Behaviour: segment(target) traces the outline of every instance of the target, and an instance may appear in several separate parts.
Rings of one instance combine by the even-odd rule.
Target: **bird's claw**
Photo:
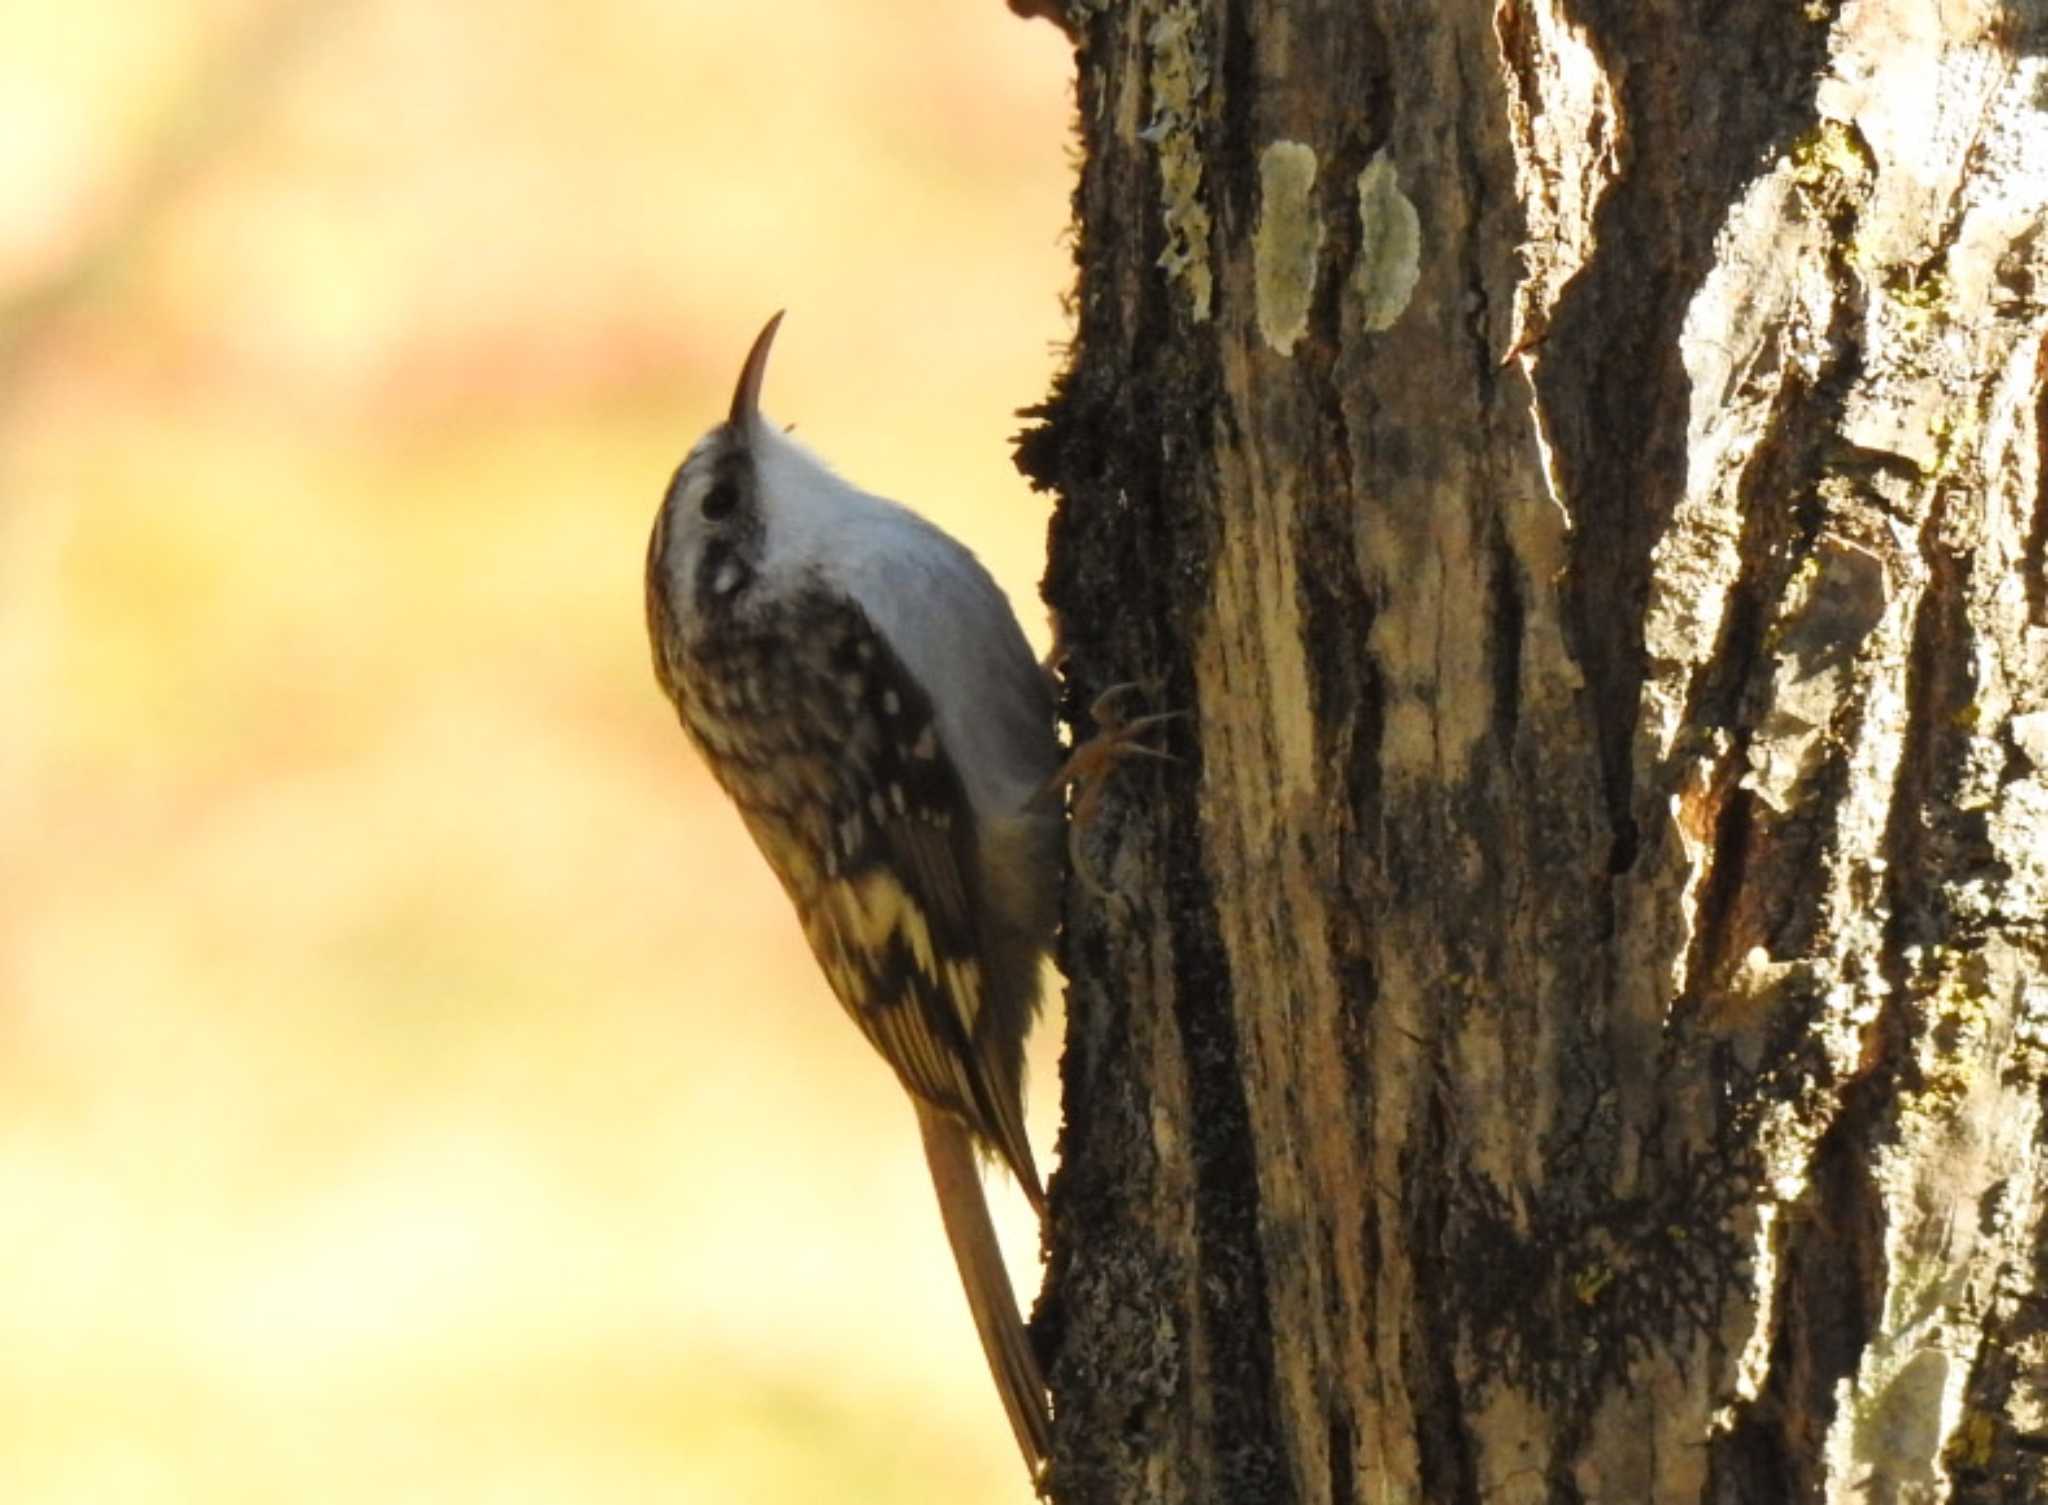
[[[1068,846],[1071,869],[1091,895],[1109,901],[1117,896],[1098,879],[1082,851],[1081,833],[1095,813],[1108,774],[1122,758],[1143,757],[1166,762],[1181,762],[1177,755],[1137,740],[1148,732],[1187,714],[1179,710],[1151,713],[1126,720],[1117,710],[1118,703],[1142,687],[1133,680],[1108,687],[1091,702],[1090,716],[1100,730],[1073,750],[1049,786],[1052,790],[1076,789],[1069,816]]]

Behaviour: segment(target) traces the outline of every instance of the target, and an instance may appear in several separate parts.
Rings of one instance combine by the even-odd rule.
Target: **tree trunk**
[[[1067,659],[1070,715],[1121,680],[1188,714],[1165,738],[1178,764],[1126,764],[1092,802],[1079,841],[1108,897],[1070,885],[1063,1150],[1038,1327],[1058,1410],[1053,1496],[1062,1503],[2048,1501],[2048,1212],[2039,1122],[2048,1067],[2048,116],[2048,6],[1983,0],[1440,0],[1440,4],[1070,0],[1079,38],[1078,341],[1020,462],[1061,496],[1047,585]]]

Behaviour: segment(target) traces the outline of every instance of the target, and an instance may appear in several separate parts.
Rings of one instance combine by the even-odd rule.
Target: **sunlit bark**
[[[1061,496],[1048,582],[1078,708],[1120,680],[1189,713],[1167,741],[1181,762],[1126,768],[1092,811],[1081,839],[1111,900],[1072,885],[1065,961],[1073,979],[1050,1278],[1037,1321],[1059,1412],[1053,1492],[1061,1502],[2048,1500],[2048,1248],[2040,1119],[2048,1060],[2048,382],[2048,19],[2039,5],[1548,0],[1355,5],[1152,1],[1077,13],[1082,143],[1077,347],[1021,459]]]

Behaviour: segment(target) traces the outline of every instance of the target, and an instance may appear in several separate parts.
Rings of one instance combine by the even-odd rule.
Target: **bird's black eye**
[[[737,484],[729,478],[721,478],[704,495],[700,505],[701,514],[707,520],[715,521],[730,515],[738,505],[739,493]]]

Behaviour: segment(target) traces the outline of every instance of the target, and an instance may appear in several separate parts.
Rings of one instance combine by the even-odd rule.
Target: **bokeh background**
[[[10,1503],[1029,1500],[951,1270],[906,1108],[820,983],[778,890],[683,741],[647,670],[639,569],[651,512],[682,449],[722,413],[741,354],[768,312],[788,307],[765,403],[852,478],[918,504],[983,552],[1043,645],[1037,594],[1047,508],[1009,468],[1013,411],[1045,393],[1063,333],[1072,102],[1064,41],[991,0],[462,0],[74,0],[10,7],[0,59],[0,1498]],[[1057,1023],[1036,1041],[1033,1137],[1050,1160]],[[1000,1204],[1023,1279],[1035,1285],[1035,1236],[1012,1189]]]

